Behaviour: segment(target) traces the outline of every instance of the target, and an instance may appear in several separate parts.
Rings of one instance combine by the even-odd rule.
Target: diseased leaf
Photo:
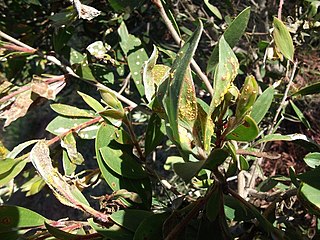
[[[85,117],[91,118],[95,117],[94,112],[88,110],[80,109],[76,107],[64,104],[51,104],[50,107],[56,112],[61,115],[67,116],[70,117],[82,117],[87,118]]]
[[[250,115],[257,124],[259,124],[264,117],[268,111],[272,103],[274,95],[275,90],[274,89],[272,86],[270,86],[259,96],[254,104],[253,103],[252,109]]]
[[[21,117],[24,117],[33,101],[31,98],[31,91],[29,90],[19,94],[12,104],[3,111],[0,111],[0,118],[5,118],[6,120],[4,126],[4,127],[8,126],[14,121]]]
[[[142,97],[144,94],[144,89],[142,81],[142,67],[144,63],[144,62],[148,60],[148,56],[141,43],[141,40],[133,35],[129,34],[126,26],[124,22],[122,22],[118,30],[118,33],[120,37],[121,41],[120,40],[120,45],[123,51],[127,57],[129,68],[136,87]]]
[[[245,115],[250,111],[252,106],[254,103],[258,94],[259,88],[259,87],[254,77],[254,76],[251,75],[246,77],[244,84],[241,90],[241,91],[237,104],[235,118],[236,116],[236,121],[238,120],[242,120]]]
[[[32,163],[38,172],[46,183],[51,189],[54,193],[57,198],[62,204],[81,210],[90,214],[98,218],[102,221],[108,221],[108,216],[91,208],[89,204],[81,192],[77,189],[75,185],[69,185],[66,181],[57,170],[53,168],[51,159],[49,153],[49,148],[44,140],[41,140],[33,147],[30,153],[30,159]]]
[[[156,63],[158,56],[158,51],[155,45],[153,51],[153,52],[148,60],[149,61],[146,61],[144,66],[143,69],[143,83],[145,91],[146,99],[147,97],[148,102],[152,102],[151,101],[155,93],[155,83],[152,69],[153,70],[156,64]]]
[[[45,218],[39,214],[35,212],[25,208],[16,206],[10,206],[2,205],[4,206],[0,206],[0,233],[7,232],[16,232],[18,229],[28,227],[36,227],[40,226],[44,224]]]
[[[107,51],[107,50],[103,42],[101,41],[97,41],[92,43],[86,48],[90,54],[98,59],[102,59],[104,58]]]
[[[82,155],[77,150],[76,141],[73,135],[73,133],[70,133],[61,139],[61,147],[63,147],[67,152],[70,159],[73,164],[80,165],[84,162],[84,159]]]
[[[289,60],[293,63],[294,53],[294,47],[292,39],[288,29],[281,20],[275,17],[273,19],[274,30],[273,31],[273,35],[275,42],[276,46],[281,53]]]
[[[195,97],[195,93],[191,73],[189,66],[191,60],[197,47],[203,28],[201,21],[199,21],[199,25],[192,36],[186,42],[180,50],[172,66],[170,74],[170,82],[167,86],[167,91],[163,100],[163,104],[166,112],[168,122],[169,122],[172,133],[173,141],[180,143],[184,139],[181,139],[178,126],[183,122],[183,123],[188,130],[192,129],[194,123],[196,119],[197,107]],[[186,94],[189,93],[189,96]]]
[[[230,140],[243,141],[251,141],[255,139],[258,135],[259,134],[259,130],[257,125],[253,119],[248,115],[246,115],[243,122],[235,129],[228,134],[227,133],[226,139]]]
[[[240,39],[244,33],[248,23],[250,15],[250,7],[249,7],[245,9],[232,21],[232,22],[223,35],[223,36],[230,47],[233,48],[237,43]],[[207,64],[207,72],[211,72],[219,62],[219,50],[218,46],[215,46]]]

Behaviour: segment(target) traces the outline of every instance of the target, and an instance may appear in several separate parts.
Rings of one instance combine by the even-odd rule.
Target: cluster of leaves
[[[38,193],[47,185],[61,203],[84,212],[89,218],[84,221],[51,220],[23,207],[4,205],[0,207],[0,237],[6,239],[116,239],[209,239],[214,234],[217,239],[249,238],[280,239],[303,238],[304,229],[294,229],[289,221],[277,216],[279,203],[296,195],[312,215],[320,216],[319,194],[320,146],[303,134],[284,135],[276,132],[285,115],[286,107],[289,102],[299,121],[312,128],[294,101],[304,96],[319,93],[318,83],[293,91],[291,87],[297,69],[294,44],[288,28],[281,19],[274,17],[271,41],[260,41],[261,51],[265,56],[264,65],[275,62],[287,70],[283,79],[277,79],[270,85],[257,81],[252,72],[243,72],[241,67],[244,57],[233,50],[246,31],[250,17],[250,7],[246,8],[230,21],[212,50],[205,69],[213,90],[208,89],[207,79],[202,77],[193,58],[200,45],[201,36],[211,22],[204,19],[192,22],[192,31],[183,27],[185,34],[181,35],[170,4],[159,0],[147,3],[141,0],[129,1],[110,0],[106,3],[98,1],[93,7],[74,0],[61,11],[47,17],[41,28],[53,29],[52,39],[48,40],[49,47],[42,43],[38,49],[30,47],[35,41],[25,39],[17,40],[0,31],[1,41],[3,79],[0,86],[0,117],[5,119],[4,126],[10,128],[11,123],[25,116],[31,106],[35,107],[46,99],[50,100],[50,107],[57,115],[45,128],[50,134],[48,140],[39,139],[23,142],[10,151],[0,144],[0,185],[7,190],[17,178],[30,168],[38,173],[21,186],[27,197]],[[256,188],[255,183],[262,158],[276,158],[265,151],[267,143],[273,141],[293,141],[307,148],[310,153],[303,158],[311,170],[298,175],[290,168],[290,176],[273,176],[265,180]],[[138,16],[150,17],[155,25],[160,24],[151,17],[158,11],[172,34],[178,36],[179,46],[173,47],[151,41],[152,34],[137,36],[131,34],[142,27],[131,19]],[[66,89],[74,86],[69,83],[96,87],[96,94],[92,96],[84,90],[76,92],[83,103],[76,106],[59,102],[59,95],[70,94]],[[173,171],[178,182],[184,182],[184,187],[177,188],[178,184],[155,168],[156,164],[150,160],[162,149],[164,153],[170,146],[178,151],[169,151],[165,168]],[[94,153],[98,168],[79,171],[87,160],[78,150],[77,143],[83,140],[94,141]],[[82,193],[84,189],[91,190],[96,183],[104,181],[111,189],[100,197],[100,210],[94,209]],[[276,196],[264,211],[250,203],[250,191],[260,196],[268,196],[276,190]],[[45,12],[55,4],[45,4],[40,1],[26,1],[22,4],[9,1],[7,6],[23,8],[25,3]],[[309,16],[315,24],[318,20],[317,7],[320,1],[310,1]],[[221,21],[222,15],[217,7],[205,0],[204,4],[212,15]],[[205,90],[206,85],[210,99],[205,101],[198,96]],[[265,119],[268,114],[274,118],[269,127],[265,128]],[[250,181],[243,185],[244,172],[250,175]],[[142,122],[143,131],[134,127],[136,122]],[[259,76],[266,72],[267,68],[261,66]],[[164,189],[166,196],[159,194],[159,188]],[[232,181],[237,178],[238,184],[237,190]],[[278,95],[282,96],[282,101],[277,104]],[[88,107],[80,107],[84,102]],[[277,111],[271,110],[274,104]],[[128,26],[133,29],[129,34]]]

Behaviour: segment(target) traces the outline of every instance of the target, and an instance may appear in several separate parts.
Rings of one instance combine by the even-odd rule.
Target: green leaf
[[[132,179],[125,178],[120,175],[116,174],[115,172],[110,169],[103,159],[100,153],[99,149],[108,146],[111,141],[116,133],[113,129],[117,129],[111,125],[102,124],[98,131],[97,136],[95,143],[95,148],[98,165],[101,172],[103,176],[107,183],[113,191],[117,191],[123,189],[133,192],[137,193],[142,200],[145,208],[149,208],[151,201],[151,188],[150,181],[148,178],[136,180]],[[130,204],[127,201],[126,204]]]
[[[14,149],[8,153],[7,158],[11,158],[13,159],[17,157],[24,149],[37,142],[39,140],[31,140],[27,141],[18,145],[19,146],[14,147]]]
[[[250,7],[244,9],[232,22],[223,35],[224,38],[231,48],[233,48],[237,43],[240,39],[243,34],[244,33],[248,23],[250,15]],[[213,51],[209,59],[207,66],[207,72],[211,72],[218,63],[219,59],[219,50],[217,46],[213,49]]]
[[[173,168],[177,175],[183,179],[186,183],[190,182],[190,181],[202,168],[205,163],[205,161],[198,161],[194,162],[184,162],[182,163],[180,162],[173,164]]]
[[[142,47],[141,40],[133,35],[129,34],[126,26],[124,22],[122,22],[118,30],[118,33],[120,37],[121,41],[120,40],[120,45],[123,51],[127,56],[127,59],[130,71],[136,87],[142,97],[144,94],[144,88],[142,82],[142,77],[141,73],[144,62],[148,60],[148,56],[146,52]]]
[[[220,188],[216,188],[208,200],[207,204],[206,205],[206,214],[207,218],[211,221],[214,221],[218,215],[220,210],[221,203],[223,196],[222,192]]]
[[[320,83],[318,82],[319,83],[315,83],[303,88],[291,95],[291,96],[295,96],[299,95],[303,96],[308,95],[316,94],[320,93]]]
[[[162,128],[162,122],[161,118],[158,117],[158,115],[154,114],[152,115],[151,115],[146,132],[145,143],[145,154],[147,155],[150,153],[160,144],[164,137],[164,131]]]
[[[166,213],[157,214],[153,214],[149,216],[142,220],[142,221],[136,230],[135,233],[133,240],[142,240],[140,239],[147,240],[162,240],[163,238],[163,225],[166,219],[170,216],[170,212],[164,212]]]
[[[182,157],[178,156],[169,156],[166,161],[164,167],[164,169],[168,171],[169,170],[170,170],[175,163],[184,163],[184,161]]]
[[[58,228],[51,226],[49,223],[45,222],[45,226],[47,230],[48,230],[50,234],[58,239],[65,240],[75,240],[79,238],[84,235],[78,235],[67,232],[64,231]]]
[[[119,149],[113,149],[109,147],[103,147],[99,149],[102,157],[103,159],[110,169],[116,173],[126,178],[133,179],[141,179],[147,177],[147,175],[140,164],[138,163],[139,159],[135,157],[132,153],[128,153],[123,150]]]
[[[264,117],[268,111],[272,103],[274,96],[274,88],[271,86],[270,86],[259,96],[254,104],[253,104],[250,116],[253,118],[258,125]]]
[[[320,166],[320,153],[318,152],[315,152],[307,154],[304,158],[304,160],[308,166],[312,168],[317,168],[315,167]]]
[[[210,3],[209,4],[209,0],[204,0],[204,2],[209,9],[215,16],[221,20],[222,20],[222,16],[218,8],[214,6]]]
[[[102,59],[104,58],[107,51],[107,50],[103,42],[101,41],[97,41],[92,43],[86,48],[90,54],[98,59]]]
[[[129,12],[138,7],[146,0],[108,0],[108,1],[113,9],[118,12]]]
[[[27,162],[26,159],[17,161],[11,159],[9,160],[4,160],[0,161],[0,168],[2,164],[2,163],[7,166],[5,167],[10,169],[0,174],[0,186],[1,186],[7,183],[18,175],[24,168]],[[11,169],[10,167],[11,165]],[[6,162],[7,161],[9,162]]]
[[[170,126],[174,140],[179,144],[181,140],[178,128],[179,123],[178,119],[179,119],[180,104],[181,98],[186,98],[189,96],[181,95],[181,91],[185,92],[185,88],[192,92],[189,97],[193,98],[194,93],[192,80],[190,79],[188,84],[183,84],[186,76],[187,69],[198,45],[203,28],[201,21],[199,21],[199,25],[192,36],[189,38],[180,50],[172,66],[170,74],[170,83],[167,87],[167,91],[163,101],[164,106]],[[195,121],[195,112],[192,112],[195,104],[192,100],[189,107],[185,106],[182,110],[183,113],[188,110],[190,110],[190,116],[186,115],[187,118],[190,117],[189,122]],[[192,78],[189,74],[187,78]],[[190,69],[189,72],[190,75]]]
[[[301,180],[305,183],[311,186],[320,190],[320,183],[319,179],[320,173],[320,167],[316,167],[316,168],[301,174],[298,174],[296,177]]]
[[[217,148],[213,150],[208,157],[204,166],[204,168],[211,170],[212,170],[222,164],[226,159],[229,155],[230,154],[226,151],[222,149],[218,148]]]
[[[70,50],[70,60],[69,60],[71,65],[77,64],[81,64],[84,60],[85,59],[85,55],[84,55],[81,53],[72,48]]]
[[[130,231],[122,227],[115,225],[110,226],[112,227],[105,227],[101,226],[94,222],[92,218],[87,220],[89,221],[88,222],[92,228],[107,239],[118,240],[132,240],[133,238],[133,233]]]
[[[89,118],[74,118],[59,116],[58,116],[52,120],[48,125],[46,128],[46,130],[55,135],[59,135],[64,133],[75,127],[76,127],[90,120],[87,119]],[[78,132],[78,136],[84,139],[94,139],[96,136],[97,131],[99,127],[96,123],[87,127],[83,128]]]
[[[316,188],[307,184],[307,183],[302,182],[299,187],[297,196],[304,206],[306,206],[311,212],[312,213],[318,215],[316,216],[320,216],[320,200],[319,195],[320,197],[320,192],[319,188]]]
[[[110,215],[110,217],[116,224],[121,226],[130,231],[135,232],[138,227],[143,220],[148,217],[152,215],[153,215],[153,213],[149,211],[140,210],[134,209],[123,209],[125,210],[120,210],[115,212]]]
[[[61,115],[72,117],[78,117],[91,118],[95,117],[95,116],[94,112],[88,110],[80,109],[76,107],[64,104],[51,104],[50,107],[56,112]]]
[[[239,156],[240,168],[239,170],[245,170],[245,171],[249,170],[250,165],[249,164],[245,157],[241,156]]]
[[[292,39],[288,29],[284,24],[282,21],[275,17],[273,18],[273,22],[274,28],[273,35],[275,42],[276,46],[283,55],[289,60],[293,62],[294,54],[294,47]]]
[[[303,114],[300,110],[294,103],[294,102],[290,100],[290,103],[292,107],[299,119],[305,126],[307,129],[311,129],[311,126],[307,119],[305,118]]]
[[[259,132],[259,128],[258,128],[256,123],[255,122],[250,116],[246,115],[242,124],[232,131],[226,136],[226,139],[230,140],[243,141],[251,141],[255,139],[258,136]]]
[[[11,231],[15,232],[18,228],[35,227],[40,226],[44,224],[45,218],[39,214],[35,212],[25,208],[16,206],[9,206],[4,205],[0,206],[0,232],[7,232]]]
[[[311,151],[316,151],[320,150],[320,146],[314,141],[313,140],[308,138],[303,134],[292,134],[288,135],[274,134],[270,134],[257,141],[256,144],[259,144],[263,142],[278,141],[295,141],[305,148],[310,150]]]
[[[64,171],[64,175],[69,176],[70,176],[75,172],[77,165],[71,162],[71,161],[66,150],[63,149],[62,158],[63,169]]]
[[[92,97],[88,95],[78,91],[77,93],[78,93],[89,106],[97,112],[100,112],[104,110],[104,108],[97,100]]]

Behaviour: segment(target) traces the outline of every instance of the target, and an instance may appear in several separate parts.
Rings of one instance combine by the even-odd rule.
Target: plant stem
[[[161,0],[152,0],[152,1],[159,11],[160,15],[171,34],[176,43],[181,46],[183,42],[173,25],[171,21],[167,15],[167,13],[166,13],[162,3]],[[193,58],[191,61],[191,64],[194,70],[202,81],[203,81],[207,88],[207,89],[212,96],[213,94],[213,89],[211,84],[209,81],[208,77],[204,74],[199,66]]]

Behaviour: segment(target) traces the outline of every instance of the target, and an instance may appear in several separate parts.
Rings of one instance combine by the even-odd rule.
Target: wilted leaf
[[[84,162],[84,159],[82,155],[77,150],[76,141],[73,135],[73,133],[70,133],[61,139],[61,147],[63,147],[67,152],[70,159],[73,164],[80,165]]]
[[[275,42],[276,46],[281,53],[289,60],[293,62],[294,52],[294,47],[292,39],[288,29],[284,24],[282,21],[275,17],[274,16],[273,22],[274,28],[273,35]]]
[[[101,12],[98,10],[92,7],[81,3],[80,0],[73,0],[73,3],[76,10],[78,14],[79,18],[81,18],[89,21],[100,15]]]
[[[31,91],[29,90],[30,91],[26,91],[18,95],[14,102],[5,110],[1,112],[0,113],[0,118],[5,118],[6,120],[4,126],[5,127],[11,124],[11,122],[12,122],[19,118],[24,116],[27,112],[29,108],[33,101],[31,98]]]
[[[51,225],[47,222],[45,222],[45,226],[48,231],[50,234],[58,239],[69,240],[74,240],[78,239],[83,235],[78,235],[67,232],[64,231],[58,228]]]
[[[102,221],[109,221],[106,215],[91,208],[85,197],[82,194],[74,185],[69,185],[66,181],[61,175],[52,165],[52,161],[49,154],[49,148],[43,139],[33,147],[30,153],[30,159],[32,163],[38,172],[46,183],[51,189],[54,193],[58,200],[63,204],[74,208],[79,209],[92,215],[98,218]]]

